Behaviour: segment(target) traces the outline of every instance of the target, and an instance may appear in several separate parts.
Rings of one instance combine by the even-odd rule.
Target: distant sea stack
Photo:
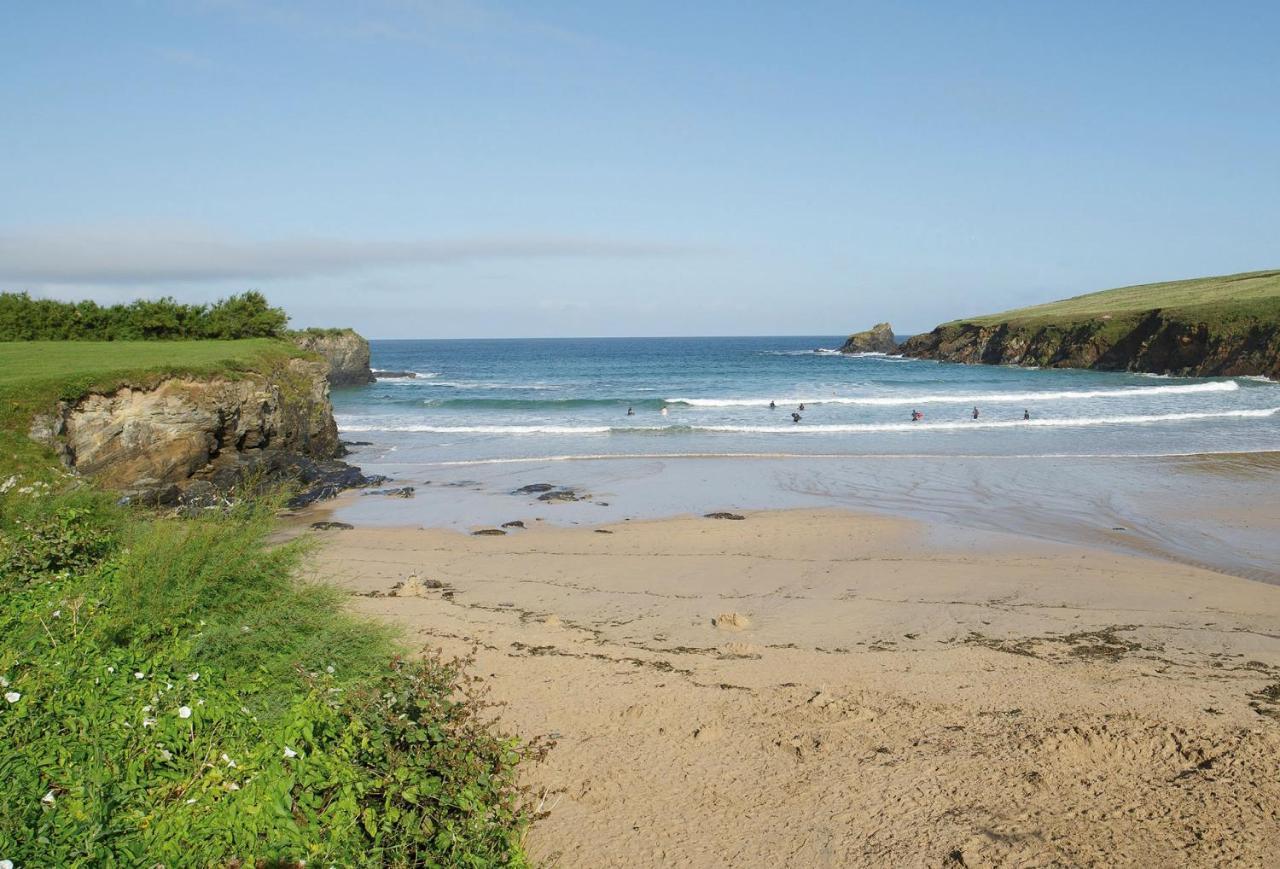
[[[1189,376],[1231,376],[1260,375],[1280,380],[1280,270],[1118,288],[1004,313],[949,322],[905,341],[900,350],[906,356],[956,362],[1118,370]]]
[[[851,335],[840,349],[841,353],[853,354],[858,353],[881,353],[890,354],[895,353],[899,350],[891,325],[887,322],[877,324],[869,330]]]
[[[370,351],[368,341],[352,329],[311,329],[293,333],[293,340],[303,349],[317,353],[324,358],[328,367],[327,379],[332,386],[347,386],[371,383],[375,380],[370,365]]]

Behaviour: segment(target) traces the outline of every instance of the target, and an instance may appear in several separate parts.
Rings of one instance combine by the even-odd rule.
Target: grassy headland
[[[949,361],[1108,369],[1195,375],[1254,375],[1280,376],[1280,271],[1273,270],[1117,288],[1050,303],[947,322],[928,333],[913,337],[902,345],[903,354]]]
[[[1155,310],[1192,312],[1201,310],[1206,315],[1235,313],[1240,315],[1273,313],[1280,309],[1280,270],[1273,270],[1168,282],[1145,284],[1099,291],[1053,302],[955,321],[991,325],[1008,322],[1045,321],[1073,322],[1106,316],[1131,315]]]
[[[0,636],[0,858],[21,865],[451,865],[521,865],[520,835],[529,817],[516,786],[515,768],[530,749],[493,732],[460,664],[439,660],[407,661],[393,636],[345,613],[340,594],[295,578],[307,544],[268,545],[272,503],[242,504],[193,519],[166,518],[118,505],[111,495],[64,474],[51,453],[24,437],[31,414],[58,400],[125,383],[149,383],[169,374],[241,376],[301,353],[283,340],[0,344]]]

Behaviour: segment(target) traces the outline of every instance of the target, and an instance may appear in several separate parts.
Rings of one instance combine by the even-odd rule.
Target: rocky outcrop
[[[851,335],[840,349],[841,353],[884,353],[888,354],[897,353],[898,347],[891,325],[887,323],[879,323],[869,330]]]
[[[900,349],[907,356],[957,362],[1122,370],[1191,376],[1227,376],[1260,375],[1280,379],[1280,316],[1203,317],[1188,311],[1153,310],[1139,314],[1113,317],[1105,316],[1072,322],[1019,322],[989,323],[959,322],[946,324],[907,340]]]
[[[108,393],[88,394],[75,401],[61,401],[52,413],[36,417],[30,435],[54,448],[67,466],[129,496],[162,503],[204,498],[250,479],[263,482],[288,476],[312,487],[331,487],[317,497],[334,494],[337,488],[363,484],[358,470],[334,461],[342,452],[329,398],[325,364],[307,359],[293,359],[269,373],[206,378],[170,377],[148,386],[122,386]]]
[[[352,330],[311,330],[294,333],[293,338],[296,344],[304,349],[318,354],[323,357],[328,367],[328,380],[331,385],[338,386],[360,385],[374,382],[375,378],[370,367],[370,349],[367,339]]]

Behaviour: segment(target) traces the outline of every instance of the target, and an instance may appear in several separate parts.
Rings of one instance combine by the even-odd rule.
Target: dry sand
[[[351,590],[353,609],[397,623],[412,641],[459,655],[478,644],[476,671],[487,679],[507,730],[557,739],[547,760],[526,774],[552,811],[527,836],[532,857],[546,866],[1104,866],[1273,865],[1280,859],[1280,587],[1153,560],[833,511],[751,513],[742,521],[683,518],[594,529],[533,526],[501,536],[469,536],[445,530],[365,529],[323,532],[316,575]],[[407,595],[384,596],[415,573],[420,584]]]

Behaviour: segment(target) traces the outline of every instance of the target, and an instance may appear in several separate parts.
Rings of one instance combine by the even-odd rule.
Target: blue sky
[[[195,301],[256,287],[289,310],[296,325],[353,325],[373,337],[841,333],[887,319],[905,333],[948,319],[1128,283],[1280,267],[1280,3],[1060,3],[482,2],[478,0],[262,0],[7,3],[0,20],[0,288],[107,301],[168,294]]]

